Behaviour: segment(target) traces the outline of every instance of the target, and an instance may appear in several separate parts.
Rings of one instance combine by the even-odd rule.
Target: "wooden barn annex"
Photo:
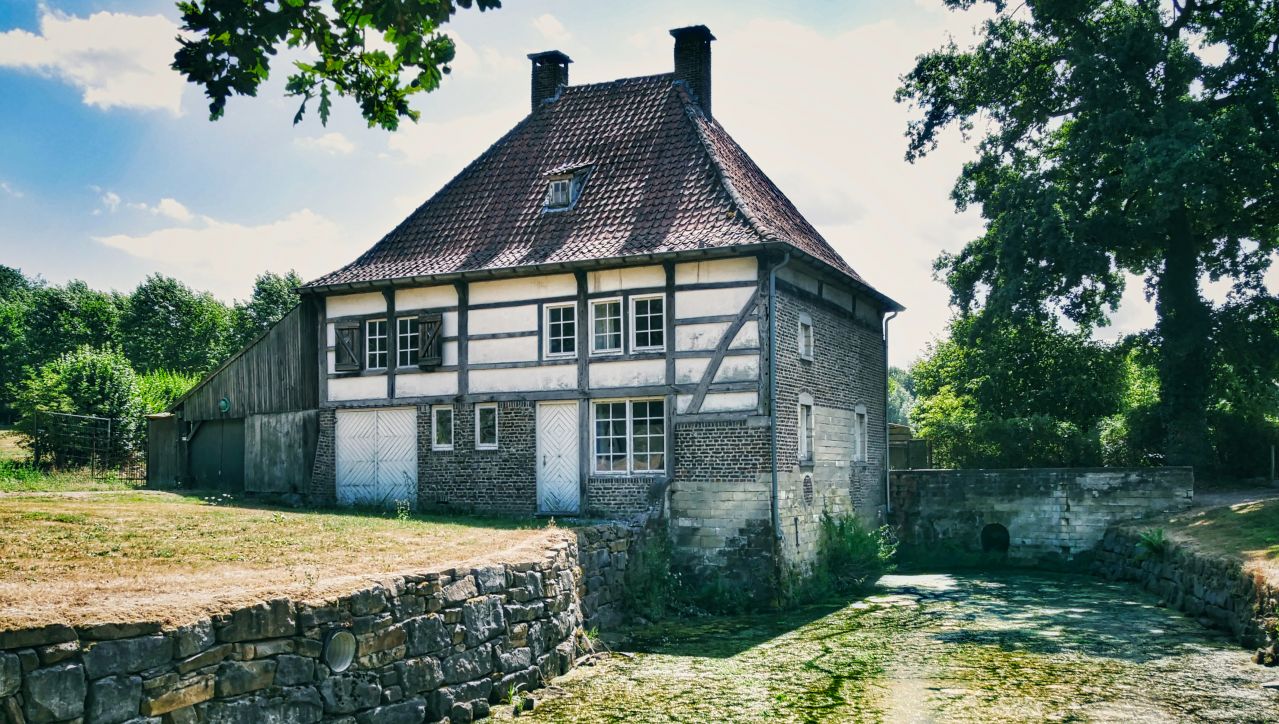
[[[183,486],[284,496],[308,490],[317,437],[318,379],[318,324],[314,304],[305,300],[274,325],[222,364],[165,412],[148,418],[148,485],[154,487]]]

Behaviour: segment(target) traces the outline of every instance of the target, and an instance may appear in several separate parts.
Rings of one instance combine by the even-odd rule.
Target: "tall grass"
[[[164,370],[159,370],[138,376],[139,395],[142,405],[147,413],[163,412],[175,401],[198,383],[201,378],[198,374]]]

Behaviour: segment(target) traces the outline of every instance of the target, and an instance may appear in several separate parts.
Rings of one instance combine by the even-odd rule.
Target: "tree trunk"
[[[1198,247],[1183,213],[1173,216],[1164,268],[1157,285],[1157,326],[1161,339],[1159,374],[1163,417],[1166,431],[1165,458],[1168,465],[1192,465],[1199,473],[1213,466],[1214,457],[1208,430],[1206,412],[1211,375],[1211,311],[1199,292]]]

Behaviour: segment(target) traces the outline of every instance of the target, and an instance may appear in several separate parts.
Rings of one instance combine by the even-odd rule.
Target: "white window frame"
[[[801,400],[797,406],[797,457],[800,463],[807,464],[813,462],[815,458],[814,451],[816,440],[814,407],[811,400]]]
[[[868,438],[869,428],[869,420],[866,405],[857,404],[854,409],[854,426],[853,434],[854,440],[853,461],[858,462],[869,462],[869,442]]]
[[[805,313],[800,313],[798,321],[797,334],[797,342],[798,352],[801,359],[812,361],[814,359],[815,337],[815,329],[811,317]]]
[[[475,449],[480,450],[497,450],[500,445],[500,418],[497,403],[480,403],[475,405],[474,419],[475,435]],[[493,409],[494,417],[494,441],[491,443],[482,443],[480,438],[481,432],[481,426],[480,422],[481,414],[481,410]]]
[[[431,407],[431,449],[435,451],[450,451],[454,450],[455,411],[453,405],[436,405]],[[438,414],[445,411],[449,412],[448,443],[438,443],[440,426]]]
[[[365,320],[365,369],[370,370],[386,370],[389,364],[389,327],[387,319],[386,318]],[[382,350],[373,350],[373,344],[375,340],[382,340]],[[375,335],[372,330],[377,323],[382,325],[380,335]],[[374,360],[377,355],[381,356],[383,360],[382,364],[375,364]]]
[[[589,331],[591,356],[597,356],[620,355],[624,353],[626,332],[625,327],[625,307],[621,296],[590,300],[590,322]],[[612,304],[617,304],[618,344],[617,348],[598,348],[596,343],[597,339],[596,326],[598,306]]]
[[[551,179],[548,184],[547,193],[544,206],[548,209],[568,209],[572,204],[572,178],[569,177]],[[562,186],[563,197],[562,202],[557,199],[557,192]]]
[[[632,352],[649,352],[664,351],[666,347],[666,323],[667,319],[666,298],[664,294],[637,295],[630,298],[630,343]],[[662,336],[663,343],[659,345],[648,345],[642,346],[638,344],[638,316],[637,309],[639,301],[652,301],[654,300],[660,301],[662,305],[662,312],[660,316],[660,332]],[[645,316],[654,316],[650,314]]]
[[[577,306],[575,302],[570,303],[548,304],[543,307],[543,358],[573,358],[577,356],[577,352],[579,333],[578,335],[580,321],[577,316]],[[571,309],[573,314],[573,332],[571,336],[565,337],[553,337],[552,332],[551,311],[560,309]],[[552,352],[552,339],[571,339],[573,344],[573,352]]]
[[[411,316],[401,316],[396,318],[397,352],[397,368],[411,368],[417,366],[420,352],[421,326],[419,318]],[[407,332],[402,329],[401,325],[407,325],[411,331]]]
[[[651,476],[664,474],[669,462],[669,406],[663,397],[643,397],[635,398],[595,399],[590,401],[590,432],[589,439],[592,476]],[[625,471],[599,470],[596,450],[597,430],[597,406],[602,404],[623,404],[625,412],[625,426],[624,439],[626,443],[625,462]],[[650,402],[662,402],[662,448],[663,466],[659,469],[636,470],[635,461],[634,404]]]

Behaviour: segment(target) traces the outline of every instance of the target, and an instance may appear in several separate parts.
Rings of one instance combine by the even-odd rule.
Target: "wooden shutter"
[[[419,317],[419,368],[426,370],[432,369],[442,364],[442,327],[443,315],[439,313],[425,313]]]
[[[359,371],[361,367],[360,323],[355,321],[339,322],[335,324],[335,371]]]

